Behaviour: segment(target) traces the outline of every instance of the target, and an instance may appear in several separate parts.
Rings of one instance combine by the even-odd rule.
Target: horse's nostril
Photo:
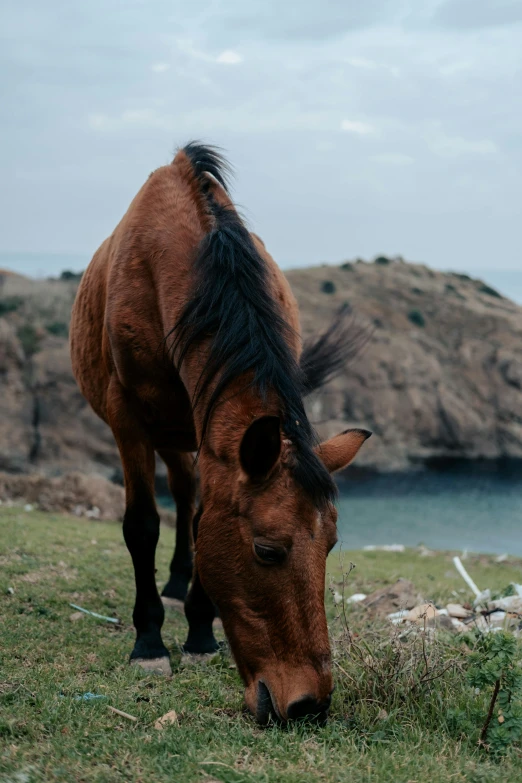
[[[256,719],[261,724],[266,724],[273,713],[273,705],[269,690],[263,682],[259,680],[257,690],[257,702]]]
[[[293,702],[288,706],[287,715],[289,720],[293,720],[303,718],[314,719],[318,721],[325,721],[331,701],[331,694],[325,700],[320,701],[311,696],[307,695]]]

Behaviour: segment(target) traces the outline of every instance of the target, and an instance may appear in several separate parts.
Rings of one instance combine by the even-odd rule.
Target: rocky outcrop
[[[119,465],[118,452],[109,429],[92,411],[80,393],[72,375],[67,337],[70,312],[78,281],[38,281],[0,271],[0,470],[15,473],[39,471],[51,476],[77,470],[86,473],[98,473],[110,479]]]
[[[311,405],[312,417],[323,437],[352,425],[370,428],[375,434],[357,458],[357,464],[384,470],[412,468],[433,459],[522,457],[522,308],[501,296],[483,282],[465,276],[436,272],[424,266],[380,259],[380,263],[352,263],[287,273],[300,303],[305,336],[325,326],[336,308],[348,301],[357,322],[374,329],[370,341],[346,370]]]
[[[345,372],[309,401],[310,414],[322,438],[351,426],[369,427],[375,434],[358,456],[357,464],[381,470],[407,469],[421,466],[431,459],[522,457],[522,308],[501,296],[484,283],[464,276],[437,272],[420,265],[382,258],[372,263],[349,263],[287,272],[300,304],[304,336],[323,330],[339,307],[348,302],[355,322],[372,333],[366,345]],[[0,470],[11,472],[40,472],[50,476],[76,471],[112,477],[119,469],[119,456],[109,429],[92,412],[79,393],[71,373],[67,342],[68,319],[77,281],[37,281],[0,273]]]

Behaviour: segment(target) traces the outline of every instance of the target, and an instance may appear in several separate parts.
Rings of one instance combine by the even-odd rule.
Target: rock
[[[367,545],[363,547],[363,551],[375,551],[396,552],[405,553],[405,546],[401,544],[393,544],[391,545]]]
[[[427,620],[427,627],[429,628],[442,629],[454,632],[455,628],[451,619],[448,615],[439,614],[439,615],[432,617]]]
[[[327,437],[352,426],[363,426],[375,432],[357,458],[357,464],[381,470],[409,469],[431,458],[457,457],[474,458],[522,457],[522,308],[507,299],[491,295],[481,282],[394,260],[386,265],[369,263],[291,270],[286,274],[299,302],[305,338],[324,329],[340,305],[347,300],[362,327],[375,329],[364,350],[341,375],[308,402],[312,422],[322,421],[318,426],[320,437]],[[91,410],[79,392],[71,372],[67,339],[55,325],[67,329],[77,281],[32,280],[15,274],[0,273],[0,299],[18,298],[21,304],[0,318],[0,470],[54,475],[70,471],[97,473],[109,479],[120,467],[119,455],[110,430]],[[324,294],[321,289],[325,279],[334,284],[335,294]],[[20,329],[26,329],[26,340],[20,340]]]
[[[513,614],[522,615],[522,597],[518,595],[514,595],[490,601],[487,604],[487,610],[500,609]]]
[[[463,619],[469,617],[472,613],[460,604],[447,604],[446,608],[449,615],[451,617],[459,619]]]
[[[360,593],[356,593],[347,598],[346,601],[348,603],[358,603],[363,601],[367,598],[366,594]]]
[[[414,608],[418,604],[423,602],[412,582],[408,580],[400,578],[394,585],[385,587],[378,590],[366,597],[361,603],[369,609],[374,615],[382,618],[401,610],[409,610]]]
[[[450,617],[450,620],[453,628],[459,632],[464,632],[467,628],[467,626],[460,620],[456,618]]]
[[[178,725],[178,718],[177,714],[173,709],[155,721],[154,726],[155,730],[162,730],[170,725]]]
[[[326,326],[335,309],[348,300],[357,322],[375,328],[371,340],[340,377],[335,379],[309,404],[315,406],[313,420],[325,422],[317,427],[322,438],[351,426],[365,426],[375,434],[358,456],[356,465],[385,470],[406,469],[420,465],[430,458],[492,458],[522,456],[522,308],[508,299],[487,294],[482,282],[432,270],[422,265],[394,262],[387,265],[356,263],[347,268],[332,266],[286,272],[299,304],[305,338]],[[326,279],[334,284],[337,293],[328,296],[321,292],[321,283]],[[418,312],[425,325],[413,324],[410,317]]]
[[[69,620],[72,622],[76,622],[83,619],[86,615],[82,612],[77,611],[73,613],[69,616]]]
[[[407,620],[411,622],[423,623],[425,619],[429,620],[438,616],[439,612],[433,604],[426,603],[418,605],[411,609],[406,617]]]

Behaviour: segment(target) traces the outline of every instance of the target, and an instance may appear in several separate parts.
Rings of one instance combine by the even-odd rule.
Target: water
[[[349,478],[340,480],[339,515],[338,525],[339,545],[344,549],[358,549],[368,545],[403,544],[407,546],[425,545],[429,548],[522,555],[522,464],[516,460],[509,463],[455,463],[451,468],[430,470],[417,473],[380,475],[353,472]]]

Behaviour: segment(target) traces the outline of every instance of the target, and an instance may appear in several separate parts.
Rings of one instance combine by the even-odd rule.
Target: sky
[[[520,243],[522,213],[522,0],[301,0],[290,4],[268,0],[222,0],[218,2],[157,0],[2,0],[0,15],[0,175],[0,263],[28,274],[54,274],[64,267],[82,268],[116,223],[151,170],[170,161],[176,148],[194,137],[224,147],[236,171],[234,195],[248,221],[283,268],[386,254],[492,278],[500,269],[509,281],[522,269]]]

